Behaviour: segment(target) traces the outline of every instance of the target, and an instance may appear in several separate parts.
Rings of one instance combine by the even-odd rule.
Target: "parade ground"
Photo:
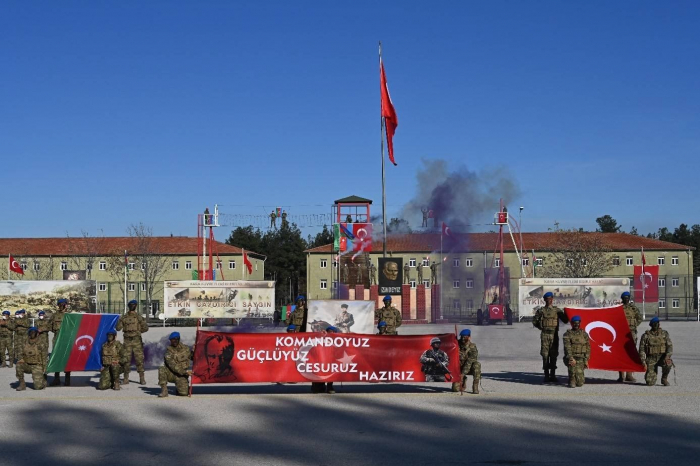
[[[527,323],[506,326],[470,327],[484,368],[481,395],[452,393],[448,383],[394,384],[336,384],[337,395],[310,394],[310,384],[197,385],[191,398],[174,396],[172,383],[169,398],[158,399],[157,366],[150,360],[145,386],[136,384],[138,373],[131,371],[131,383],[120,391],[96,391],[97,373],[73,373],[71,387],[49,387],[42,391],[31,391],[31,375],[27,375],[28,391],[16,392],[15,369],[0,369],[0,465],[182,464],[187,465],[229,465],[233,464],[306,465],[543,464],[639,465],[697,464],[700,451],[700,326],[697,322],[661,323],[673,339],[676,373],[670,375],[671,387],[645,387],[642,374],[636,374],[637,384],[617,384],[617,372],[587,371],[586,386],[572,390],[566,386],[566,369],[559,363],[559,386],[542,385],[539,332]],[[402,326],[401,334],[454,332],[454,326]],[[152,328],[144,336],[149,349],[164,343],[171,328]],[[193,344],[194,328],[180,328],[183,343]],[[640,326],[640,335],[647,327],[647,321]]]

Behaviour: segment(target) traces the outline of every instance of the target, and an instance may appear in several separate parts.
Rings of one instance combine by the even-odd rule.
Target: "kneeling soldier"
[[[580,328],[581,317],[574,315],[571,319],[571,329],[566,331],[563,338],[564,342],[564,362],[568,369],[569,379],[569,387],[573,388],[583,386],[585,381],[584,369],[588,367],[588,362],[590,358],[590,342],[588,334]]]
[[[461,374],[461,383],[457,382],[453,382],[452,389],[455,392],[463,390],[463,386],[467,384],[467,375],[473,375],[473,384],[472,386],[474,394],[479,394],[479,384],[481,377],[481,365],[478,359],[478,350],[475,344],[471,342],[471,333],[470,329],[463,329],[459,335],[459,355]]]
[[[19,384],[16,390],[21,391],[26,390],[26,386],[24,378],[24,374],[32,374],[32,377],[35,391],[44,389],[46,385],[46,381],[44,377],[44,370],[46,366],[46,353],[40,344],[38,336],[39,332],[36,327],[30,327],[27,332],[28,334],[28,339],[24,344],[22,352],[22,358],[16,363],[16,374]]]
[[[107,333],[107,340],[102,347],[102,366],[98,388],[100,390],[105,390],[109,388],[116,390],[120,390],[120,383],[119,378],[121,371],[121,366],[123,355],[123,347],[121,343],[116,340],[117,331],[111,331]]]
[[[164,361],[164,365],[160,367],[158,372],[159,384],[162,389],[159,397],[168,397],[167,382],[175,383],[178,396],[187,396],[189,387],[188,378],[193,372],[189,369],[190,362],[193,358],[193,353],[189,347],[180,343],[180,336],[179,332],[172,332],[169,337],[170,345],[166,350]]]

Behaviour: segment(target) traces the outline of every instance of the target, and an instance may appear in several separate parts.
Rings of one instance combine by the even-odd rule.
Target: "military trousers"
[[[123,371],[126,377],[130,373],[131,366],[132,354],[135,360],[138,373],[145,372],[144,365],[144,361],[143,342],[141,336],[131,337],[126,337],[125,335],[123,346],[124,355],[123,356],[125,361],[123,367]]]
[[[23,350],[24,346],[28,339],[26,330],[23,335],[19,333],[15,333],[14,338],[14,356],[16,360],[22,359],[23,355]]]
[[[572,382],[578,387],[584,386],[585,380],[585,366],[587,361],[585,359],[585,355],[573,355],[572,357],[576,362],[575,366],[568,365],[568,358],[564,357],[564,363],[567,367],[570,382]]]
[[[446,380],[445,374],[425,374],[426,383],[427,382],[445,382]]]
[[[119,377],[122,371],[122,367],[118,364],[114,365],[104,366],[102,371],[100,373],[100,378],[98,388],[100,390],[104,390],[112,388],[115,382],[119,380]]]
[[[465,386],[467,382],[467,376],[472,375],[474,379],[472,383],[479,384],[481,377],[481,365],[479,361],[475,361],[471,363],[465,364],[462,368],[461,377],[464,382]],[[460,386],[461,381],[459,382],[453,382],[452,387],[454,391],[458,391]]]
[[[0,337],[0,360],[2,365],[6,364],[5,363],[5,355],[7,351],[9,357],[9,361],[14,363],[14,354],[13,339],[11,335],[6,337]]]
[[[646,355],[646,363],[647,367],[645,375],[645,381],[648,386],[652,386],[656,384],[657,378],[657,368],[661,366],[662,372],[662,378],[667,378],[671,370],[672,366],[665,363],[666,353],[661,354],[656,354]]]
[[[171,371],[165,366],[160,366],[158,373],[158,384],[162,386],[167,385],[167,383],[175,383],[177,394],[183,396],[188,395],[189,391],[189,382],[187,376],[179,376],[175,374]]]
[[[24,374],[32,374],[32,377],[35,390],[40,390],[46,388],[46,381],[44,377],[44,369],[43,365],[39,364],[28,364],[25,362],[16,364],[16,376],[19,381],[24,381]]]
[[[541,331],[541,349],[540,354],[543,360],[543,370],[554,370],[557,368],[556,361],[558,355],[559,341],[559,336],[557,331]]]

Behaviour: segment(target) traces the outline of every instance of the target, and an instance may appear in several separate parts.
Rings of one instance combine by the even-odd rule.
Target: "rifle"
[[[449,382],[453,380],[453,377],[449,369],[446,364],[437,357],[437,353],[433,350],[430,351],[433,355],[433,359],[441,365],[445,372],[445,380]]]

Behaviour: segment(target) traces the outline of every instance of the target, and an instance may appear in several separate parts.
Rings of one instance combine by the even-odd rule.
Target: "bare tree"
[[[29,244],[24,243],[17,249],[14,257],[16,261],[22,265],[25,271],[24,274],[23,279],[28,280],[54,280],[55,261],[52,256],[37,256],[30,253]]]
[[[598,232],[592,233],[573,229],[571,230],[561,230],[551,234],[551,242],[547,248],[549,252],[544,255],[543,277],[584,278],[601,277],[613,267],[611,254],[612,250],[606,240],[606,234]]]
[[[99,257],[104,257],[106,248],[106,241],[101,230],[99,236],[90,236],[89,232],[81,229],[81,236],[76,238],[71,238],[67,232],[66,236],[71,240],[68,243],[68,254],[69,268],[75,270],[86,270],[86,280],[91,280],[92,273],[95,263]]]
[[[132,240],[133,250],[129,252],[129,255],[135,258],[137,263],[136,268],[141,277],[145,287],[147,302],[147,308],[150,313],[154,294],[163,289],[163,281],[167,272],[169,257],[165,255],[162,247],[157,238],[153,237],[152,231],[151,227],[146,226],[142,223],[137,224],[132,224],[127,230]]]

